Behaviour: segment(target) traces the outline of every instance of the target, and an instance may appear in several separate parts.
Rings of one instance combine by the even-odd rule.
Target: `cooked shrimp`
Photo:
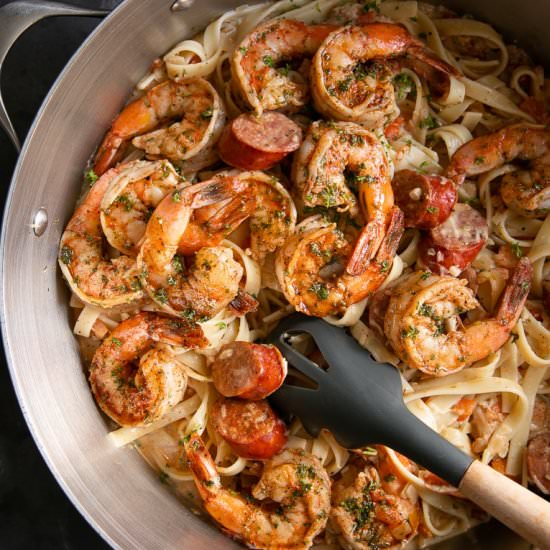
[[[250,223],[251,252],[254,258],[261,261],[269,253],[280,247],[294,231],[296,219],[296,210],[290,195],[277,179],[260,171],[242,171],[234,170],[215,175],[215,181],[225,189],[224,193],[231,196],[230,200],[196,210],[179,244],[179,252],[183,254],[191,253],[203,246],[209,246],[217,244],[226,236],[233,231],[244,221],[248,219]]]
[[[124,254],[131,256],[136,256],[139,250],[139,246],[149,217],[162,198],[182,183],[180,178],[169,161],[162,160],[154,162],[136,161],[122,165],[118,171],[110,171],[111,181],[101,201],[101,221],[102,227],[109,244]]]
[[[195,348],[204,347],[207,343],[200,328],[178,320],[149,312],[142,312],[120,323],[104,340],[95,353],[90,368],[89,378],[92,390],[99,406],[109,417],[122,426],[136,426],[151,422],[161,417],[182,399],[186,388],[186,376],[180,364],[175,360],[167,347],[159,347],[158,344],[174,345]]]
[[[136,264],[134,259],[124,255],[110,259],[104,255],[104,239],[100,219],[100,205],[106,190],[113,178],[118,176],[120,170],[116,168],[106,173],[96,181],[69,221],[61,238],[58,259],[61,270],[74,293],[84,302],[106,308],[134,301],[143,297]]]
[[[187,79],[168,80],[147,91],[145,95],[128,104],[117,117],[99,148],[94,165],[95,174],[101,175],[122,158],[126,146],[131,139],[134,146],[145,151],[150,158],[164,157],[173,161],[185,161],[200,154],[206,157],[221,134],[225,119],[225,112],[223,104],[218,94],[211,84],[202,78]],[[158,128],[178,118],[182,120],[167,127]],[[194,167],[198,169],[210,163],[211,159]]]
[[[529,170],[520,170],[505,175],[501,180],[500,193],[505,203],[511,208],[524,215],[537,217],[546,215],[550,208],[550,131],[545,128],[530,126],[526,124],[516,124],[501,129],[493,133],[478,137],[464,144],[453,156],[447,170],[447,176],[454,180],[456,184],[461,184],[466,177],[476,176],[515,160],[530,161]]]
[[[376,253],[383,239],[391,215],[393,204],[393,192],[391,182],[393,170],[380,140],[371,132],[354,123],[333,123],[313,122],[307,136],[295,157],[293,167],[293,180],[302,196],[305,206],[316,206],[348,208],[353,216],[357,210],[355,198],[348,186],[348,182],[356,185],[361,211],[366,223],[347,266],[348,274],[357,275],[363,272],[368,262]]]
[[[297,310],[309,315],[320,317],[342,314],[348,307],[373,293],[384,281],[389,273],[403,230],[403,214],[398,208],[394,206],[388,228],[378,252],[361,275],[353,276],[345,272],[345,267],[352,252],[357,232],[350,227],[345,235],[334,223],[318,221],[312,223],[310,227],[296,233],[279,252],[277,259],[277,276],[281,287],[287,299]]]
[[[266,110],[273,110],[284,108],[296,109],[306,104],[309,97],[308,75],[299,70],[293,70],[295,60],[311,57],[329,33],[337,27],[330,25],[308,25],[302,22],[288,19],[270,21],[259,26],[245,38],[235,50],[231,60],[232,64],[233,83],[241,97],[259,114]]]
[[[468,288],[466,280],[418,271],[407,276],[393,289],[384,321],[384,332],[397,355],[410,366],[433,376],[443,376],[462,369],[498,350],[507,340],[521,313],[530,288],[532,268],[527,258],[523,258],[513,272],[500,299],[494,316],[463,326],[459,315],[479,306],[472,290]]]
[[[325,116],[339,120],[355,121],[374,127],[380,126],[390,117],[397,113],[394,90],[391,78],[392,70],[387,61],[398,56],[410,56],[421,60],[447,74],[457,75],[457,71],[426,48],[424,44],[410,35],[406,29],[400,25],[387,23],[370,23],[362,25],[343,27],[330,34],[319,48],[314,56],[312,68],[312,95],[316,109]]]
[[[330,515],[330,524],[338,534],[343,547],[355,550],[371,550],[375,548],[401,548],[416,535],[421,517],[420,507],[416,496],[391,462],[383,447],[377,447],[378,453],[361,472],[356,464],[348,465],[341,478],[333,483],[332,504]]]
[[[231,197],[225,194],[227,186],[223,180],[214,179],[179,190],[167,196],[160,202],[149,221],[137,261],[140,272],[141,283],[155,302],[172,315],[180,315],[196,321],[213,316],[227,306],[239,293],[239,283],[243,275],[243,268],[233,257],[232,250],[222,246],[201,248],[194,257],[193,265],[187,271],[184,259],[177,254],[178,245],[188,226],[193,209],[212,204]]]
[[[185,445],[186,455],[199,493],[209,514],[228,531],[252,547],[265,550],[304,550],[312,547],[313,539],[325,528],[330,508],[330,481],[329,476],[316,457],[303,451],[288,449],[266,462],[261,478],[252,489],[252,500],[222,486],[215,464],[198,434],[191,434]],[[273,506],[261,506],[266,499],[272,500]]]

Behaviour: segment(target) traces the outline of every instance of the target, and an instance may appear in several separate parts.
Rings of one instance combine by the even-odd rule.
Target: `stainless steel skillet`
[[[68,294],[57,272],[56,257],[59,238],[76,200],[82,168],[134,83],[142,76],[152,59],[223,12],[239,4],[240,0],[203,0],[180,12],[169,11],[174,0],[126,0],[91,36],[73,58],[52,89],[30,131],[15,172],[5,211],[1,248],[1,322],[6,352],[14,384],[26,418],[44,458],[71,499],[86,518],[113,546],[123,548],[187,548],[191,549],[236,547],[230,540],[187,510],[170,494],[140,457],[131,449],[114,449],[106,439],[107,428],[94,403],[81,370],[79,355],[68,321],[67,302]],[[544,27],[550,16],[550,3],[533,0],[523,0],[519,17],[517,1],[450,1],[452,7],[481,16],[527,45],[535,48],[541,59],[550,59],[550,37]],[[486,527],[444,544],[441,548],[523,549],[528,547],[494,522]],[[36,234],[32,226],[40,221],[46,222],[41,237]]]

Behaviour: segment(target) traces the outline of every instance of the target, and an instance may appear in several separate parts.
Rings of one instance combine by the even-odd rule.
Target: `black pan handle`
[[[102,17],[108,14],[110,10],[96,9],[88,9],[59,2],[40,0],[20,0],[7,4],[0,8],[0,75],[2,69],[2,65],[8,52],[21,34],[35,23],[44,18],[56,16],[85,16]],[[20,142],[5,107],[0,90],[0,126],[4,129],[19,153],[21,147]]]

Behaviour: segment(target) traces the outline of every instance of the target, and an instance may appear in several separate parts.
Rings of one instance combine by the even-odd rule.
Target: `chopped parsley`
[[[318,243],[313,242],[311,243],[310,244],[310,249],[313,254],[317,256],[322,256],[322,252],[318,244]]]
[[[213,114],[213,109],[211,106],[200,113],[200,117],[203,119],[211,119]]]
[[[413,341],[419,333],[419,331],[416,327],[412,326],[408,326],[410,327],[406,330],[402,330],[401,335],[404,338],[411,338]]]
[[[433,206],[428,206],[426,209],[428,213],[433,214],[434,214],[438,213],[439,209],[437,207]]]
[[[438,128],[439,124],[437,120],[435,119],[433,115],[430,114],[420,121],[419,126],[421,128],[431,129]]]
[[[263,56],[262,60],[264,64],[265,65],[271,68],[275,67],[274,66],[274,62],[273,58],[269,55],[264,55],[266,56]]]
[[[179,190],[177,190],[172,193],[172,200],[177,203],[179,203],[181,200],[181,194]]]
[[[400,73],[393,78],[393,83],[397,96],[397,101],[405,99],[408,94],[413,90],[414,86],[414,82],[408,74],[404,73]]]
[[[156,290],[154,294],[154,298],[159,302],[162,304],[166,304],[168,302],[168,298],[167,293],[165,288],[161,288],[157,290]]]
[[[134,203],[131,198],[127,195],[123,194],[118,197],[117,196],[116,202],[124,206],[124,210],[127,212],[131,211],[134,205]]]
[[[98,180],[98,176],[94,171],[92,168],[84,173],[84,178],[86,183],[91,187]]]
[[[388,260],[383,260],[380,264],[380,272],[383,273],[387,272],[389,270],[390,266]]]
[[[61,249],[60,254],[60,259],[63,264],[67,265],[71,263],[73,255],[73,250],[67,246],[63,246]]]
[[[483,156],[479,156],[475,158],[474,163],[476,165],[481,165],[485,162],[485,158]]]
[[[314,283],[309,289],[309,291],[314,293],[316,294],[318,298],[323,300],[328,298],[329,294],[329,292],[325,284],[321,283]]]
[[[380,13],[380,9],[378,5],[376,0],[372,0],[374,1],[368,1],[364,3],[363,10],[366,12],[373,10],[377,13]]]
[[[523,256],[523,252],[521,247],[518,242],[515,242],[510,244],[510,247],[513,253],[516,258],[520,258]]]
[[[181,257],[176,255],[175,255],[172,260],[172,266],[176,273],[183,273],[184,269],[183,263]]]
[[[117,337],[113,337],[112,336],[111,341],[116,347],[120,347],[122,345],[122,341],[118,338]]]

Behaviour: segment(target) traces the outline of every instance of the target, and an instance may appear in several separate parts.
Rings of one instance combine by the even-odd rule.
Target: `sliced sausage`
[[[298,149],[302,141],[302,130],[297,124],[281,113],[275,112],[265,112],[260,117],[250,114],[242,114],[228,124],[224,130],[218,144],[219,154],[223,161],[232,166],[246,170],[264,170],[273,166],[284,158],[288,154]]]
[[[466,204],[457,204],[449,217],[445,222],[429,231],[420,242],[419,249],[420,257],[425,265],[432,271],[440,275],[449,274],[456,276],[466,269],[472,262],[488,240],[488,228],[485,218],[474,209]]]
[[[239,399],[222,398],[213,405],[210,414],[210,418],[215,429],[230,446],[236,454],[244,458],[257,459],[269,459],[280,451],[287,442],[287,431],[284,422],[278,417],[267,401],[250,401]]]
[[[287,363],[277,348],[271,345],[257,344],[245,342],[233,342],[223,346],[214,360],[212,367],[212,376],[214,384],[219,393],[226,397],[239,397],[244,399],[257,400],[263,399],[280,387],[283,382],[287,372]]]
[[[550,494],[550,431],[546,431],[531,439],[527,448],[527,468],[529,477],[538,488],[545,494]]]
[[[403,210],[405,218],[405,226],[426,229],[433,228],[443,223],[449,216],[457,201],[457,191],[451,180],[441,176],[421,174],[412,170],[403,170],[396,173],[392,182],[396,204]]]

